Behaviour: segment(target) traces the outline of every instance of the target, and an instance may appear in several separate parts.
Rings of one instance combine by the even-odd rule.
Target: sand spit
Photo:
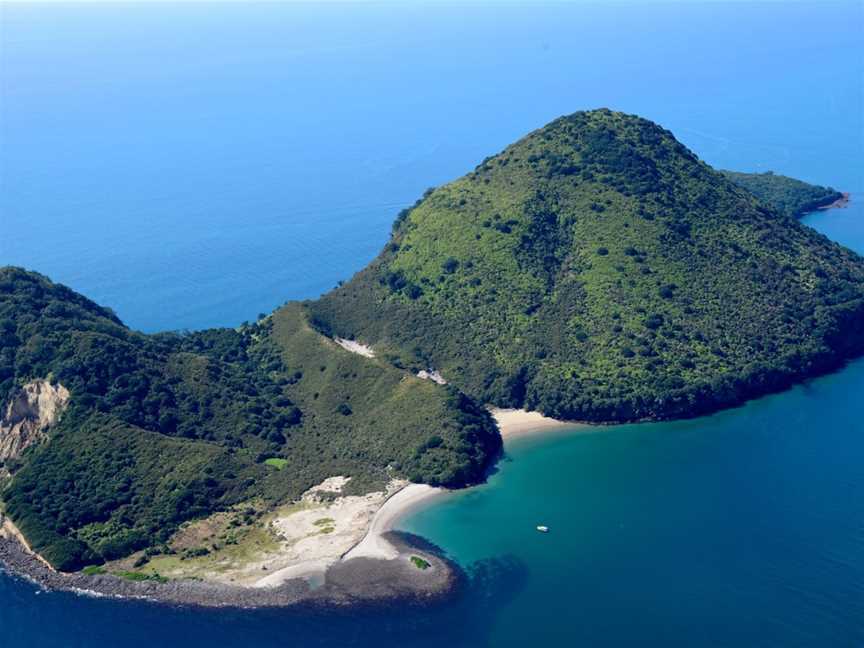
[[[250,583],[246,578],[242,584],[250,584],[256,587],[272,587],[292,578],[304,577],[323,578],[327,569],[337,562],[366,536],[375,518],[390,499],[408,487],[408,481],[392,480],[385,489],[360,496],[344,496],[328,499],[327,494],[340,493],[349,480],[345,477],[333,477],[305,492],[298,506],[291,507],[284,513],[278,513],[269,523],[269,527],[280,542],[276,554],[263,556],[246,568],[246,574],[254,574],[254,581]],[[369,557],[389,559],[397,555],[369,555]],[[263,568],[271,573],[261,576]]]
[[[339,476],[328,479],[305,492],[301,500],[266,517],[258,533],[269,532],[279,542],[254,551],[236,563],[237,555],[211,556],[200,559],[178,561],[170,556],[163,565],[156,556],[151,563],[168,582],[147,581],[136,582],[108,574],[91,575],[58,573],[33,552],[8,518],[0,536],[0,561],[12,572],[30,579],[44,587],[92,595],[146,599],[160,602],[206,606],[265,607],[307,603],[333,605],[382,601],[390,598],[432,600],[449,593],[459,580],[458,568],[443,558],[439,551],[416,538],[392,531],[394,524],[417,505],[446,491],[401,480],[390,481],[385,490],[360,496],[338,496],[350,479]],[[413,555],[421,558],[431,566],[421,570],[411,561]]]
[[[299,606],[318,607],[342,607],[350,605],[374,605],[394,602],[420,604],[432,603],[450,595],[462,581],[462,575],[457,566],[442,557],[436,549],[408,535],[389,533],[388,540],[400,551],[400,560],[359,559],[338,563],[328,568],[324,584],[314,589],[303,579],[290,579],[273,588],[255,588],[192,580],[174,580],[164,583],[151,581],[137,582],[109,575],[60,574],[49,569],[24,549],[18,541],[0,536],[0,563],[12,574],[27,579],[45,589],[67,591],[81,595],[139,600],[182,606],[250,608]],[[428,569],[420,570],[409,561],[412,555],[420,556],[431,565]]]
[[[342,560],[346,561],[357,558],[371,558],[387,560],[398,558],[399,550],[389,542],[386,534],[394,528],[396,523],[417,507],[443,495],[447,493],[447,489],[437,488],[423,484],[410,484],[392,495],[377,511],[363,539],[352,548],[343,556]]]

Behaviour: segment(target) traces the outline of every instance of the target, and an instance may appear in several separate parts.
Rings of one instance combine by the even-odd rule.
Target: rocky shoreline
[[[850,199],[850,192],[842,192],[838,198],[832,200],[826,204],[820,205],[815,208],[816,211],[822,211],[839,208],[845,208],[848,206]]]
[[[155,581],[133,581],[111,575],[64,574],[49,568],[15,539],[0,537],[0,563],[9,573],[26,579],[45,589],[102,597],[132,599],[179,606],[253,608],[299,606],[338,607],[361,605],[380,605],[398,601],[402,603],[429,604],[449,597],[463,583],[463,575],[459,567],[445,557],[437,547],[414,535],[393,531],[386,533],[386,539],[399,551],[399,556],[391,560],[358,558],[334,564],[326,571],[324,583],[314,588],[304,579],[292,579],[274,588],[251,588],[194,580],[174,580],[163,583]],[[428,568],[420,569],[409,559],[416,555],[428,563]]]

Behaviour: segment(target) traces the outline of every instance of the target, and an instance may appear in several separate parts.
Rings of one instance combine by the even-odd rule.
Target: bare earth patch
[[[441,385],[445,385],[448,383],[437,370],[430,370],[429,371],[425,370],[422,370],[417,373],[417,376],[422,379],[431,380],[436,383]]]
[[[371,347],[355,341],[337,337],[333,339],[338,345],[347,350],[365,357],[371,358],[375,357],[374,352]]]

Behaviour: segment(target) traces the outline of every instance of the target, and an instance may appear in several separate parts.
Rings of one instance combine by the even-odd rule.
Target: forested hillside
[[[774,208],[780,213],[789,217],[798,218],[819,208],[824,207],[842,198],[843,194],[829,187],[814,185],[771,172],[757,173],[746,173],[727,171],[721,171],[729,180],[747,190],[766,204]]]
[[[620,421],[691,416],[728,406],[830,369],[864,350],[864,262],[861,257],[777,211],[702,162],[667,131],[648,120],[599,109],[558,119],[482,162],[472,173],[427,193],[396,219],[391,241],[371,265],[312,306],[316,327],[374,345],[397,363],[417,369],[435,367],[448,380],[484,403],[532,408],[557,417],[597,421]],[[772,203],[801,210],[798,191],[791,197],[771,196]],[[789,191],[789,184],[775,185],[778,192]]]
[[[280,503],[333,475],[351,475],[353,493],[372,489],[399,475],[420,482],[458,486],[478,481],[501,446],[490,416],[454,389],[418,379],[384,363],[350,353],[308,327],[303,305],[289,305],[259,323],[236,330],[209,330],[186,335],[144,335],[127,329],[110,311],[37,274],[9,267],[0,269],[0,403],[4,404],[21,385],[44,378],[71,391],[70,408],[50,431],[48,440],[6,463],[13,476],[2,494],[8,512],[39,553],[60,569],[71,569],[163,542],[181,522],[251,498]],[[282,459],[279,469],[264,463],[269,458]]]

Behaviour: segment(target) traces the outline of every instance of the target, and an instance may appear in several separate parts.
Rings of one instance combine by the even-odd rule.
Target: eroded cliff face
[[[0,461],[18,458],[26,448],[47,438],[47,429],[57,421],[68,404],[70,393],[62,384],[51,385],[48,380],[37,380],[27,384],[13,394],[0,419]]]

